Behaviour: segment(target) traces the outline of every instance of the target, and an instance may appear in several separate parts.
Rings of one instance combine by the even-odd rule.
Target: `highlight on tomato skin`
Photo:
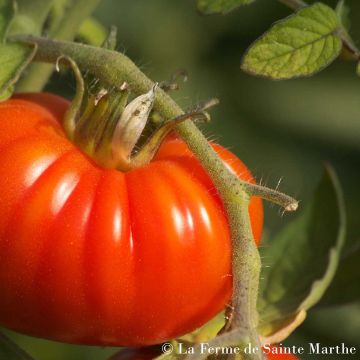
[[[211,180],[184,142],[175,138],[166,139],[152,163],[125,173],[116,170],[100,168],[65,137],[60,123],[68,105],[67,101],[55,95],[42,93],[21,95],[0,104],[0,172],[8,175],[0,177],[2,196],[0,204],[0,251],[2,258],[0,265],[0,325],[33,336],[77,344],[128,346],[143,346],[157,344],[190,332],[202,325],[223,309],[231,297],[231,244],[228,225],[223,206]],[[213,144],[214,149],[232,170],[245,180],[254,181],[248,169],[236,156],[218,145]],[[252,197],[249,210],[255,241],[259,243],[262,230],[263,216],[262,201]]]

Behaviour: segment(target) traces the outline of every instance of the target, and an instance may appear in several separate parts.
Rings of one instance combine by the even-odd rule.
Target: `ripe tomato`
[[[0,188],[2,192],[0,204],[0,324],[14,330],[31,335],[72,343],[133,346],[153,344],[187,333],[205,323],[225,306],[231,296],[231,245],[227,220],[221,202],[211,181],[193,155],[181,140],[171,137],[164,142],[156,157],[149,165],[124,173],[116,170],[100,168],[65,137],[60,122],[68,105],[64,99],[50,94],[27,94],[0,104]],[[212,145],[231,169],[244,179],[254,181],[245,165],[231,153],[218,145]],[[254,236],[259,241],[262,229],[262,204],[260,199],[254,197],[249,205]]]
[[[280,354],[270,353],[266,355],[266,356],[268,360],[300,360],[299,358],[292,354]],[[274,348],[276,347],[271,347]]]

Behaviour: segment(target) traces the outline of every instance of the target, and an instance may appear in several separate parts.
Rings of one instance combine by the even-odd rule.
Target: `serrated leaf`
[[[313,5],[302,9],[295,14],[277,23],[250,47],[245,56],[242,63],[242,69],[251,74],[258,75],[274,79],[286,79],[303,76],[309,76],[319,71],[333,61],[340,53],[342,46],[342,42],[340,38],[337,34],[339,23],[337,15],[333,9],[321,3],[316,3]]]
[[[337,5],[335,10],[339,20],[343,27],[347,30],[351,29],[350,28],[351,22],[350,24],[350,19],[349,14],[350,16],[350,8],[345,4],[345,0],[340,0]]]
[[[16,344],[6,336],[0,333],[0,359],[13,360],[33,360],[33,358],[29,355]]]
[[[15,13],[15,5],[14,1],[10,0],[0,0],[0,42],[4,42],[7,31]]]
[[[35,52],[35,46],[15,43],[8,44],[0,44],[0,97],[2,97],[4,93],[8,92],[10,87],[15,83],[20,75],[24,69],[34,56]]]
[[[17,8],[16,15],[11,25],[10,30],[10,34],[26,34],[41,35],[42,33],[44,24],[52,6],[55,1],[53,0],[16,0]]]
[[[266,329],[265,334],[267,336],[281,329],[281,323],[290,319],[301,311],[306,311],[317,303],[325,292],[334,276],[338,265],[340,252],[344,242],[345,232],[345,213],[342,192],[336,176],[332,169],[327,167],[319,186],[312,201],[298,219],[288,225],[272,242],[269,247],[265,248],[262,255],[269,266],[263,269],[259,301],[259,310],[262,329]]]
[[[249,4],[255,1],[256,0],[198,0],[197,2],[197,6],[199,11],[205,14],[209,14],[220,13],[225,14],[230,12],[240,6]]]

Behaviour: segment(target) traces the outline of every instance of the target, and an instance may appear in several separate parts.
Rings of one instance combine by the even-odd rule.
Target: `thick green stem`
[[[71,6],[64,14],[57,27],[49,34],[49,38],[52,38],[62,40],[72,40],[75,36],[83,21],[88,18],[101,1],[102,0],[74,0]],[[31,65],[26,75],[18,82],[17,87],[18,92],[40,91],[44,88],[54,69],[53,65],[41,63],[36,63]]]
[[[260,268],[260,258],[253,239],[248,210],[249,197],[252,193],[254,186],[238,179],[236,175],[229,171],[200,131],[192,121],[188,120],[177,125],[176,130],[186,142],[190,149],[198,158],[211,177],[223,201],[229,220],[233,244],[233,278],[234,286],[233,297],[234,311],[231,327],[247,334],[247,338],[256,346],[260,343],[256,331],[258,314],[256,308]],[[70,42],[57,41],[29,36],[17,36],[14,40],[35,43],[39,46],[36,60],[53,63],[61,56],[66,56],[72,58],[80,68],[96,76],[101,82],[110,86],[120,86],[126,81],[132,91],[136,94],[143,94],[153,87],[153,82],[145,76],[133,62],[123,54],[86,45],[75,44]],[[155,108],[165,118],[170,119],[183,114],[182,109],[162,90],[158,89],[156,93]],[[293,210],[297,204],[295,200],[281,193],[277,193],[277,203],[282,205],[288,210]],[[256,194],[269,198],[269,191],[260,186],[255,186]],[[250,358],[257,359],[262,359],[261,352]],[[238,343],[242,343],[244,339],[239,339]]]
[[[261,265],[261,261],[260,256],[253,239],[249,215],[247,210],[248,208],[250,196],[243,192],[235,198],[228,200],[226,206],[228,215],[230,218],[230,222],[237,226],[231,226],[231,233],[234,251],[233,254],[233,274],[243,274],[240,279],[233,278],[233,291],[236,296],[233,296],[232,303],[234,311],[229,328],[234,330],[239,329],[245,331],[252,346],[258,348],[258,352],[244,357],[251,359],[261,359],[262,355],[260,342],[257,333],[258,322],[257,303]],[[236,311],[236,309],[242,309],[242,311]]]
[[[34,60],[54,64],[59,57],[66,56],[73,59],[81,69],[85,70],[94,75],[104,84],[121,87],[124,82],[128,83],[132,91],[136,94],[143,94],[153,87],[154,83],[127,57],[123,54],[113,51],[86,45],[65,41],[59,41],[28,35],[11,37],[13,41],[20,41],[37,44],[38,50]],[[297,201],[286,195],[258,185],[253,185],[238,179],[236,175],[229,172],[225,165],[215,152],[201,132],[191,120],[179,124],[176,128],[178,132],[198,158],[213,180],[220,194],[228,194],[230,191],[236,195],[244,191],[250,194],[272,201],[290,211],[296,209]],[[154,106],[163,117],[169,119],[185,114],[179,106],[167,93],[158,88]]]

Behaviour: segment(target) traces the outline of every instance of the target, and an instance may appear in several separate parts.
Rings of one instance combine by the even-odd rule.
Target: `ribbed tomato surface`
[[[68,105],[67,101],[57,96],[43,93],[23,95],[0,104],[0,258],[0,324],[14,330],[35,336],[75,343],[111,345],[146,345],[160,342],[188,332],[203,324],[223,308],[231,296],[231,244],[226,216],[214,186],[196,159],[183,142],[173,137],[165,141],[155,159],[147,166],[125,173],[115,170],[100,168],[65,137],[60,122]],[[249,172],[241,161],[222,147],[214,145],[215,149],[233,171],[243,178],[253,181]],[[258,242],[262,229],[262,201],[254,197],[249,205],[254,236]]]

